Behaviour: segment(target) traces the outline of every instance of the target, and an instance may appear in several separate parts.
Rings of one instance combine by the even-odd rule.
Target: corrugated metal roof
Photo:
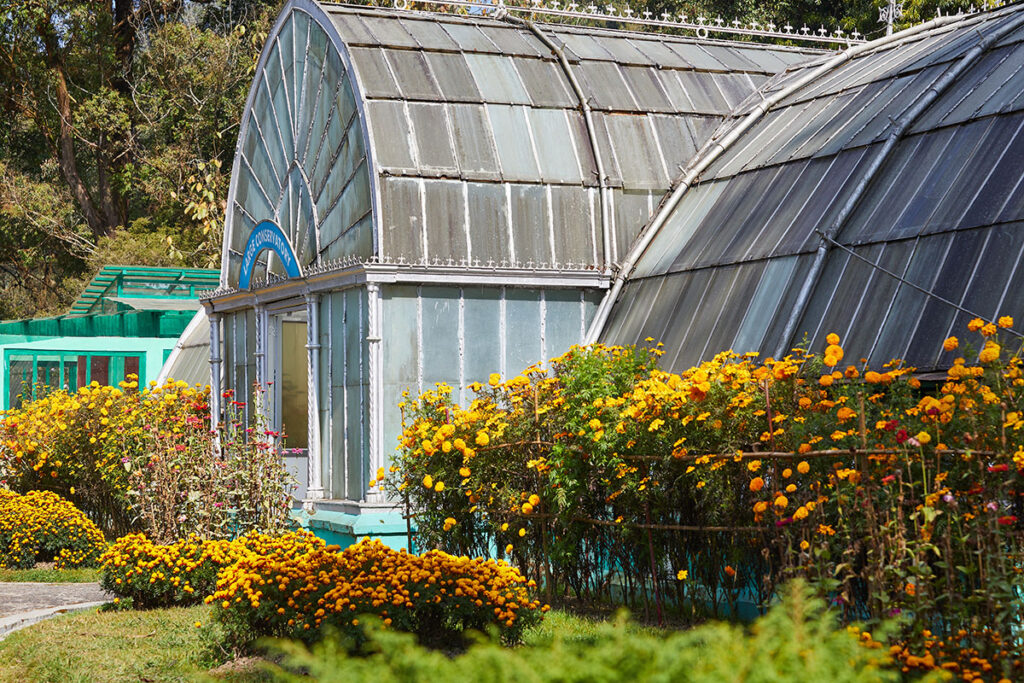
[[[577,94],[553,52],[527,26],[485,18],[291,1],[267,41],[243,120],[225,237],[225,285],[236,286],[244,243],[255,224],[268,217],[281,223],[304,267],[346,257],[428,262],[438,259],[470,263],[610,265],[629,246],[675,175],[729,111],[777,71],[815,55],[819,51],[594,28],[545,25],[540,30],[563,51],[594,114],[595,136],[610,188],[611,244],[606,250],[600,230],[601,209],[595,156]],[[257,266],[255,277],[283,271],[269,251]]]
[[[899,357],[922,369],[934,369],[952,362],[940,349],[943,338],[963,330],[972,313],[988,318],[1005,313],[1024,320],[1024,299],[1012,295],[1024,272],[1018,265],[1024,253],[1024,193],[1019,192],[1024,164],[1024,31],[1009,22],[1022,22],[1022,7],[1010,7],[924,33],[896,47],[865,52],[791,94],[744,134],[689,188],[639,261],[608,322],[605,339],[631,343],[652,336],[665,342],[672,367],[682,368],[725,348],[773,353],[807,338],[819,348],[827,332],[839,332],[851,353],[877,364]],[[808,277],[822,238],[818,231],[831,232],[820,277]],[[813,289],[789,336],[783,334],[804,284]],[[941,94],[902,129],[893,127],[934,89]],[[970,60],[951,71],[984,37],[1010,31]],[[849,214],[840,210],[850,197],[859,198]],[[880,156],[891,133],[895,143],[890,154]],[[947,85],[940,79],[947,73],[957,76]],[[785,87],[785,78],[770,88]]]

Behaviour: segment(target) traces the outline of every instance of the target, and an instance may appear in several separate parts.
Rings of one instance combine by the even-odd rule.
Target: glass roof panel
[[[448,101],[471,102],[479,102],[483,101],[464,56],[460,53],[426,52],[425,56],[431,72],[438,84],[443,98]]]
[[[466,104],[449,105],[458,163],[463,173],[473,177],[480,177],[496,179],[501,178],[495,149],[495,145],[485,110],[482,106]]]
[[[397,81],[399,90],[403,99],[417,99],[436,100],[441,99],[441,94],[438,86],[432,74],[423,52],[411,50],[385,50],[384,55]]]
[[[353,63],[359,75],[359,80],[364,96],[372,97],[400,98],[401,94],[389,67],[385,61],[381,50],[376,48],[353,48],[348,49]]]
[[[452,142],[449,133],[450,127],[444,105],[409,102],[408,107],[409,115],[412,120],[420,168],[445,172],[456,175],[460,172],[455,159]]]
[[[555,62],[545,60],[524,58],[514,58],[514,65],[534,105],[542,107],[567,107],[574,108],[578,107],[578,101],[566,83],[565,77],[559,65]]]
[[[434,50],[449,50],[454,51],[459,49],[459,45],[447,34],[439,23],[430,19],[419,20],[411,17],[403,17],[399,20],[402,26],[414,39],[422,47]]]
[[[504,56],[466,53],[465,56],[477,86],[486,102],[517,104],[529,104],[531,101],[516,70],[511,58]]]
[[[565,143],[573,134],[564,110],[550,109],[528,109],[529,122],[535,142],[535,146],[540,163],[541,176],[545,181],[552,182],[582,183],[583,178],[579,162],[574,153],[577,144],[567,147]]]
[[[533,146],[524,108],[504,105],[488,104],[486,108],[492,130],[501,132],[494,137],[503,178],[507,180],[536,180],[539,176],[539,168],[532,150]]]
[[[618,165],[623,175],[623,183],[625,187],[639,189],[663,189],[668,187],[669,180],[650,119],[646,116],[619,115],[606,117],[606,120]]]

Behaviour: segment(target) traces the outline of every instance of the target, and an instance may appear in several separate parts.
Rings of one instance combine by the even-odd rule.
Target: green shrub
[[[737,625],[715,623],[665,635],[629,628],[624,618],[597,626],[591,633],[565,638],[558,631],[530,646],[508,649],[493,641],[480,642],[455,659],[417,645],[411,636],[378,630],[370,635],[376,651],[368,657],[348,657],[344,645],[335,640],[327,640],[309,649],[294,642],[277,646],[286,654],[284,666],[274,672],[278,681],[310,680],[294,672],[303,671],[315,680],[376,683],[430,681],[507,682],[511,683],[635,681],[702,682],[743,681],[747,683],[764,683],[785,681],[845,683],[900,681],[899,670],[891,666],[888,654],[875,640],[837,628],[835,616],[799,582],[786,589],[786,598],[747,630]]]

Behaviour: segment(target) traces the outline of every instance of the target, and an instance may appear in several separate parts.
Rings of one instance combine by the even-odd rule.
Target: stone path
[[[0,582],[0,639],[15,630],[61,613],[98,606],[112,599],[112,596],[101,589],[98,583],[34,583]]]

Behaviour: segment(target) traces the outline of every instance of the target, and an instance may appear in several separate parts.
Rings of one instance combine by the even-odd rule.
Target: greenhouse
[[[291,0],[268,37],[243,116],[228,202],[220,288],[204,297],[209,320],[215,398],[228,394],[247,419],[258,413],[286,435],[284,443],[302,481],[298,496],[316,502],[310,525],[347,539],[367,532],[405,534],[405,523],[368,483],[386,464],[400,431],[402,395],[447,382],[461,401],[469,385],[496,371],[512,375],[583,340],[623,258],[679,172],[727,115],[775,74],[822,51],[593,28],[537,25],[516,20],[336,6]]]
[[[106,266],[97,274],[64,316],[0,322],[0,356],[3,360],[3,371],[0,375],[0,392],[3,409],[17,407],[25,397],[38,397],[52,389],[62,388],[72,391],[94,382],[104,385],[116,385],[130,374],[138,376],[143,383],[157,379],[177,340],[195,316],[200,315],[199,292],[216,285],[219,273],[214,270],[124,266]],[[208,383],[208,373],[197,372],[189,377],[202,384]]]
[[[805,340],[820,350],[829,332],[839,333],[846,347],[876,367],[897,357],[924,373],[949,367],[954,355],[942,351],[944,338],[965,333],[968,320],[1006,315],[1024,320],[1024,298],[1018,296],[1024,277],[1024,192],[1020,191],[1024,166],[1024,8],[1015,6],[965,17],[944,18],[796,68],[739,107],[716,135],[723,142],[694,158],[646,232],[628,254],[597,326],[606,341],[632,343],[650,337],[666,343],[665,366],[677,371],[728,348],[780,356]]]

